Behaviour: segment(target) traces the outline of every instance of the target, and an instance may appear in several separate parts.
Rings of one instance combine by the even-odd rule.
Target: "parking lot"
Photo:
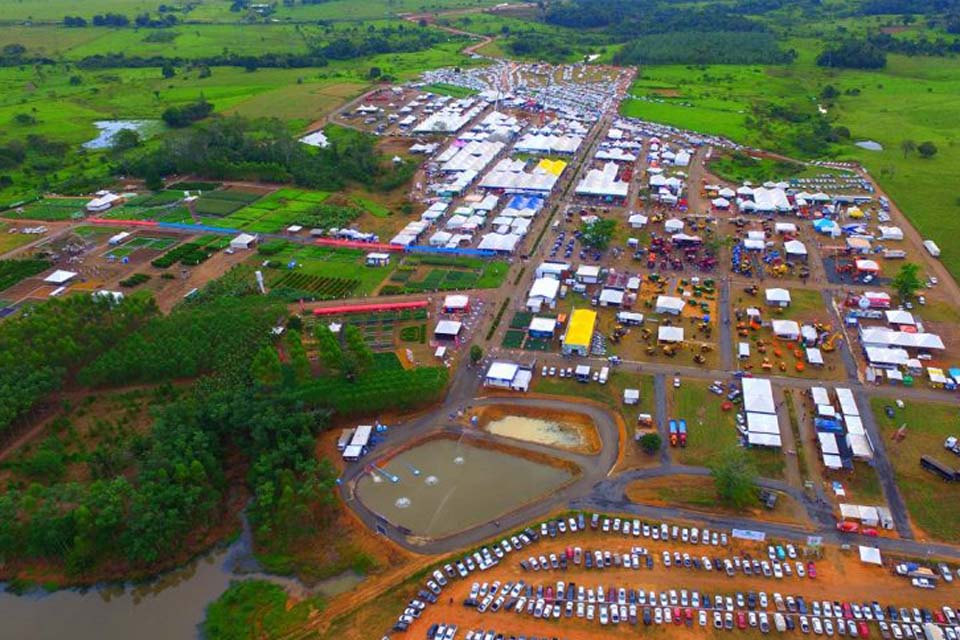
[[[928,640],[921,625],[930,621],[939,626],[946,640],[958,638],[951,585],[935,590],[914,589],[892,570],[862,565],[854,555],[832,550],[823,555],[821,550],[772,541],[752,542],[732,537],[731,532],[597,515],[579,514],[525,528],[462,558],[437,567],[415,600],[400,616],[400,627],[411,633],[446,638],[453,624],[458,627],[454,637],[486,638],[487,630],[498,629],[504,638],[549,636],[591,637],[595,634],[637,634],[641,627],[650,627],[649,632],[718,632],[801,633],[814,635]],[[863,593],[864,578],[872,585],[869,593]]]

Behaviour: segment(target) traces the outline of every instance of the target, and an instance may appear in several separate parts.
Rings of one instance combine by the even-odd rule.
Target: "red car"
[[[816,567],[813,561],[809,561],[807,567],[807,574],[809,578],[814,579],[817,577]]]
[[[869,629],[865,621],[857,621],[857,627],[860,638],[869,638]]]
[[[694,618],[694,616],[692,608],[688,607],[684,610],[685,616],[688,621],[692,621]],[[942,617],[942,614],[939,615]]]
[[[680,607],[675,607],[673,611],[673,620],[676,625],[682,625],[684,621],[683,613]]]
[[[547,603],[553,603],[554,598],[553,597],[553,588],[548,586],[545,590],[544,599]]]
[[[875,528],[871,527],[866,527],[861,529],[860,533],[865,536],[873,537],[877,537],[879,535],[879,531]]]
[[[842,604],[843,614],[844,619],[853,619],[853,614],[852,609],[849,603],[845,602]]]
[[[859,524],[854,522],[843,521],[845,522],[838,522],[836,526],[839,531],[843,533],[857,533],[859,530]]]
[[[747,624],[746,615],[741,611],[737,611],[736,621],[737,627],[742,630],[746,628]]]
[[[946,624],[946,618],[942,612],[938,610],[933,610],[933,616],[938,624]]]

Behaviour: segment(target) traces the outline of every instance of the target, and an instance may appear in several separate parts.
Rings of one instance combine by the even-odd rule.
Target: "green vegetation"
[[[617,222],[613,219],[598,219],[590,223],[583,223],[580,228],[581,234],[580,240],[583,245],[588,248],[594,248],[600,250],[604,250],[609,246],[617,227]]]
[[[209,640],[244,640],[251,637],[251,629],[258,629],[261,637],[277,637],[282,634],[291,632],[306,622],[311,612],[322,608],[322,601],[317,598],[308,598],[287,609],[287,592],[280,586],[265,581],[246,580],[232,582],[230,588],[208,607],[202,627],[203,637]]]
[[[912,263],[903,263],[892,280],[891,284],[896,291],[900,300],[904,301],[912,299],[916,292],[922,288],[923,284],[919,276],[919,265]]]
[[[756,483],[757,473],[745,451],[737,447],[724,449],[711,467],[711,473],[715,483],[717,495],[721,502],[733,507],[740,508],[753,505],[757,502],[757,488]]]
[[[957,542],[960,529],[960,507],[956,500],[946,498],[955,488],[920,466],[920,456],[928,455],[952,467],[958,466],[954,455],[942,447],[947,436],[955,436],[960,425],[956,405],[908,401],[903,409],[897,408],[892,398],[871,398],[871,405],[894,470],[898,487],[905,501],[913,524],[929,536],[948,542]],[[902,440],[894,439],[896,431],[905,424],[905,436]],[[888,418],[883,409],[888,406],[894,410],[894,418]]]
[[[716,175],[722,179],[737,183],[748,181],[759,184],[769,181],[787,181],[798,176],[804,169],[804,165],[784,160],[775,160],[767,158],[756,158],[745,153],[738,151],[719,156],[710,162],[710,170]]]
[[[469,88],[443,83],[431,83],[420,88],[424,91],[440,95],[450,96],[456,98],[461,98],[476,95],[477,91]]]
[[[0,260],[0,291],[8,288],[27,278],[34,276],[49,268],[51,265],[48,261],[36,259],[26,259],[22,260]]]
[[[509,268],[508,263],[474,258],[459,258],[427,255],[418,257],[409,257],[392,273],[389,284],[382,286],[380,294],[387,295],[436,291],[463,290],[477,288],[497,288],[502,285]]]
[[[147,274],[136,273],[118,282],[122,287],[129,288],[133,288],[145,283],[150,280],[151,276]]]

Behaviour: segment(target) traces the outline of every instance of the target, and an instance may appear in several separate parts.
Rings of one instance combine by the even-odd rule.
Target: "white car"
[[[705,627],[707,624],[707,612],[704,610],[700,610],[698,616],[698,622],[701,627]]]
[[[673,382],[673,386],[674,388],[678,388],[681,386],[681,382],[679,377],[674,377]]]

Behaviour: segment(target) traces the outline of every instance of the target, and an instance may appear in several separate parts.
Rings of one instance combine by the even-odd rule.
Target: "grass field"
[[[37,236],[18,233],[10,233],[11,226],[5,223],[0,223],[0,256],[14,250],[37,239]]]
[[[310,246],[290,245],[279,253],[271,257],[271,261],[286,265],[293,261],[297,262],[296,272],[311,276],[356,281],[351,294],[360,297],[372,294],[389,273],[392,267],[367,267],[364,263],[364,252],[356,250],[344,250]],[[291,271],[284,266],[270,271],[270,282],[272,287]],[[263,259],[259,257],[252,260],[258,264]]]
[[[897,478],[897,482],[905,501],[913,523],[931,537],[950,542],[960,541],[960,502],[956,498],[960,487],[946,483],[919,466],[920,455],[929,455],[952,467],[960,467],[960,460],[942,447],[945,437],[960,435],[960,416],[955,405],[914,402],[908,402],[903,410],[897,409],[892,398],[872,398],[871,405]],[[892,435],[902,424],[906,424],[906,437],[900,442],[892,442]],[[885,405],[895,408],[895,416],[892,420],[884,414]]]
[[[688,433],[687,446],[674,448],[671,453],[674,461],[681,464],[699,466],[712,466],[723,452],[737,445],[738,438],[733,411],[725,412],[721,410],[721,398],[708,390],[709,382],[689,379],[683,380],[680,389],[672,389],[671,414],[670,419],[686,419]],[[758,447],[749,450],[749,457],[762,477],[779,478],[783,476],[783,460],[780,451]]]

